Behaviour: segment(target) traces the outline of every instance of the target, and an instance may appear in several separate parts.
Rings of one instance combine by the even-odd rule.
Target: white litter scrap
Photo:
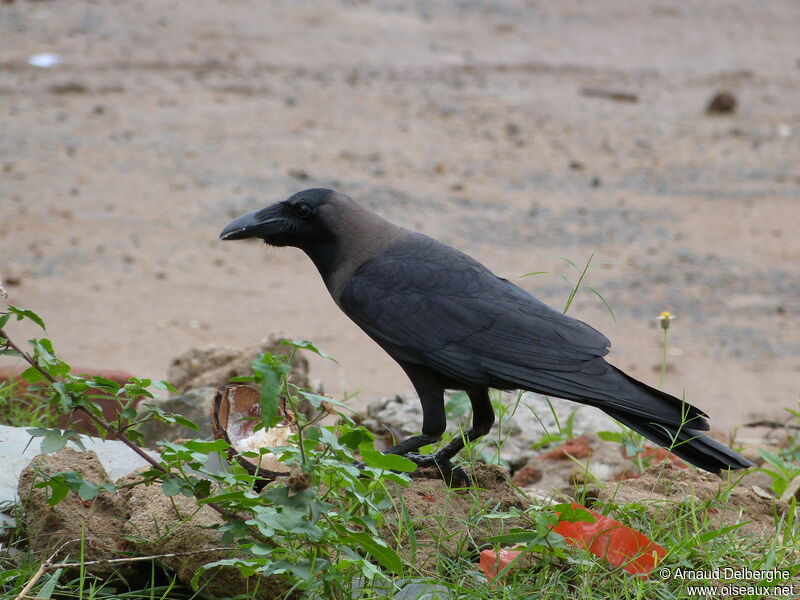
[[[51,68],[64,62],[63,58],[59,55],[54,53],[42,53],[31,56],[28,60],[28,64],[35,67],[44,68]]]

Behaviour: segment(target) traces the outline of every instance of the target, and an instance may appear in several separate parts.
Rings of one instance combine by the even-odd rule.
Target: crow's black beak
[[[219,236],[221,240],[236,240],[256,237],[259,238],[267,238],[272,235],[280,233],[284,230],[285,219],[274,214],[270,214],[269,210],[252,211],[237,218],[226,226],[222,231]]]

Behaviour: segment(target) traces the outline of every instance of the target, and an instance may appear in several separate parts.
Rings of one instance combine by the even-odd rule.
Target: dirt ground
[[[570,312],[606,333],[613,342],[612,362],[654,385],[662,337],[655,318],[663,309],[674,312],[667,389],[708,410],[716,427],[728,430],[753,415],[775,416],[796,403],[800,378],[800,212],[800,49],[800,4],[791,1],[587,2],[377,0],[373,1],[35,2],[11,0],[0,5],[0,275],[14,304],[39,311],[58,350],[76,366],[126,369],[141,376],[163,377],[171,358],[196,345],[249,346],[273,331],[313,340],[340,362],[313,361],[311,372],[332,394],[359,392],[362,402],[411,389],[401,370],[337,310],[307,258],[295,250],[217,241],[217,234],[231,218],[312,186],[334,187],[359,199],[393,220],[458,246],[509,279],[533,271],[550,272],[518,281],[543,300],[562,308],[570,288],[557,276],[571,272],[557,256],[615,262],[591,270],[588,281],[614,308],[616,324],[593,293],[581,292]],[[725,89],[739,100],[733,115],[706,115],[705,106],[715,92]],[[28,65],[31,55],[56,52],[64,61],[50,69]],[[587,88],[626,93],[616,99],[587,93]]]

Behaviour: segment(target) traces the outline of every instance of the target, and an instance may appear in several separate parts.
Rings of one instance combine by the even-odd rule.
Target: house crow
[[[636,380],[605,361],[610,341],[590,326],[548,306],[463,253],[430,237],[396,226],[344,194],[328,189],[308,189],[270,206],[235,219],[219,235],[224,240],[259,238],[271,246],[294,246],[304,251],[316,266],[335,303],[404,369],[419,396],[423,412],[422,432],[393,446],[387,452],[406,456],[422,467],[433,465],[452,472],[451,460],[465,445],[461,435],[431,456],[415,454],[420,447],[439,441],[446,428],[444,393],[447,389],[464,390],[469,396],[473,411],[472,428],[464,435],[470,442],[488,433],[495,419],[488,388],[529,390],[594,406],[692,464],[713,473],[752,466],[748,460],[700,431],[709,429],[705,413],[693,406]]]

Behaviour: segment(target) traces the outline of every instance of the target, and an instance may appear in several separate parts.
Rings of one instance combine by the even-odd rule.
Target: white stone
[[[0,503],[8,501],[18,502],[17,487],[20,474],[33,458],[41,453],[40,448],[41,438],[32,438],[25,427],[15,427],[0,425],[0,485]],[[94,437],[82,435],[81,439],[86,449],[96,452],[103,466],[111,479],[115,481],[120,478],[147,464],[147,463],[123,443],[117,440],[104,440]],[[160,460],[158,453],[145,450],[153,459]],[[69,441],[68,446],[77,450],[81,449]]]

